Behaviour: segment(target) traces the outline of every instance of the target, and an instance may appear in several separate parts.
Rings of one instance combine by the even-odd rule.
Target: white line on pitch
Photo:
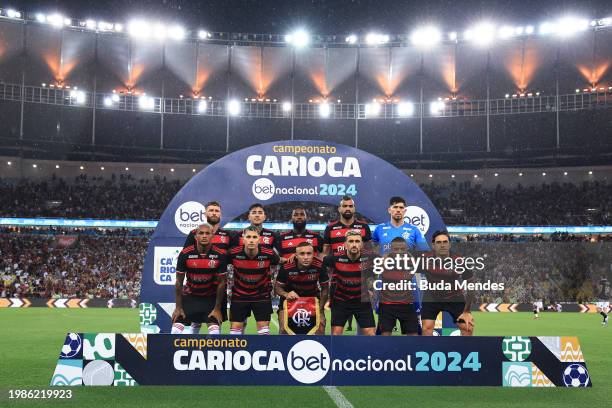
[[[323,386],[323,388],[336,405],[337,407],[342,408],[353,408],[353,406],[343,394],[334,386]]]

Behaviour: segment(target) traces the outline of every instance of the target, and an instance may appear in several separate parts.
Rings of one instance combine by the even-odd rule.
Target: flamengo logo
[[[253,183],[252,188],[252,192],[256,199],[263,201],[266,201],[270,199],[274,196],[275,190],[275,185],[270,179],[266,178],[259,178]]]
[[[205,212],[205,208],[201,203],[193,201],[188,201],[179,206],[175,213],[175,225],[182,233],[186,235],[201,224],[206,222]]]
[[[424,236],[426,234],[430,226],[430,220],[428,214],[421,207],[415,206],[408,206],[405,211],[404,220],[409,224],[413,225],[418,228]]]
[[[291,348],[287,357],[287,363],[289,372],[294,379],[299,382],[305,384],[312,384],[322,380],[330,369],[331,362],[328,350],[319,342],[312,340],[304,340],[297,343]]]

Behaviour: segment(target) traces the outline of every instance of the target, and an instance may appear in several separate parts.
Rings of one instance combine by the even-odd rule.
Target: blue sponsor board
[[[113,385],[336,385],[479,386],[541,387],[588,387],[592,386],[577,338],[571,337],[421,337],[403,336],[381,337],[355,336],[216,336],[196,335],[87,333],[82,335],[87,339],[87,348],[82,356],[65,357],[64,352],[55,370],[52,385],[111,385],[113,376],[118,381]],[[90,370],[91,358],[100,366]],[[84,363],[80,364],[66,363],[66,359]]]
[[[96,228],[155,229],[159,221],[145,220],[121,220],[99,219],[76,219],[54,218],[22,218],[0,217],[0,225],[15,226],[54,226]],[[466,226],[457,225],[446,227],[451,234],[548,234],[559,233],[582,234],[612,234],[612,226],[491,226]],[[280,231],[290,230],[293,226],[288,223],[264,223],[264,228]],[[245,228],[249,224],[244,222],[227,222],[223,228],[236,230]],[[308,229],[315,231],[324,231],[326,224],[309,224]],[[376,223],[369,227],[374,230]]]

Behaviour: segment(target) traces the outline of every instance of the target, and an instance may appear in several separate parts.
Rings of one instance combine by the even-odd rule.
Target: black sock
[[[600,315],[602,315],[604,319],[608,317],[608,313],[607,315],[606,313],[602,311],[601,313],[600,311]]]

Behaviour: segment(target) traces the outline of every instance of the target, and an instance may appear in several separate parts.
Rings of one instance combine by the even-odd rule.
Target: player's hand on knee
[[[218,309],[214,309],[209,313],[208,317],[216,320],[218,324],[221,324],[223,320],[222,314],[220,310]]]
[[[185,313],[183,309],[179,307],[176,307],[174,311],[172,317],[172,321],[173,323],[180,319],[186,319],[186,317]]]

